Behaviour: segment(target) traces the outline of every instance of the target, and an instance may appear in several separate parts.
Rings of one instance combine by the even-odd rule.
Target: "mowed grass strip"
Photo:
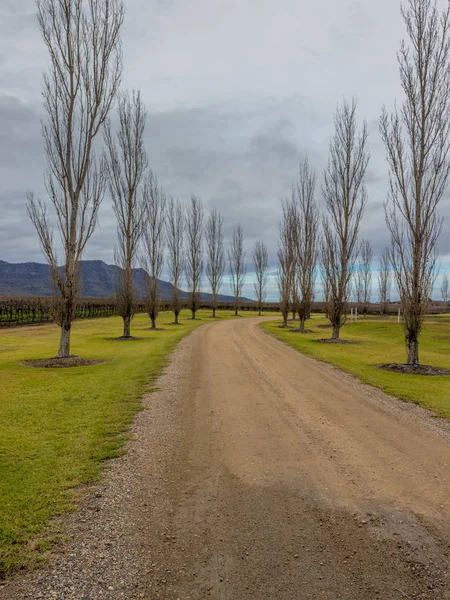
[[[64,369],[38,369],[21,365],[22,361],[52,357],[58,349],[59,328],[52,325],[0,330],[0,578],[12,570],[32,564],[41,554],[35,550],[44,549],[51,541],[51,528],[46,526],[53,517],[72,509],[77,503],[76,486],[93,480],[98,476],[104,460],[119,455],[126,437],[127,427],[140,407],[142,396],[164,364],[166,358],[181,338],[198,326],[210,322],[210,311],[198,311],[199,321],[189,320],[190,311],[182,311],[180,327],[171,325],[172,315],[164,312],[157,321],[161,331],[149,331],[149,318],[145,315],[137,315],[132,324],[132,334],[144,339],[133,341],[110,341],[122,333],[121,319],[116,317],[76,322],[73,329],[72,352],[84,358],[106,360],[102,365]],[[222,318],[231,316],[229,312],[221,314]]]
[[[280,322],[267,322],[260,325],[263,329],[302,353],[340,368],[347,372],[355,375],[361,380],[403,400],[414,402],[434,411],[439,415],[450,419],[450,377],[434,377],[399,374],[377,369],[376,365],[391,363],[404,363],[406,359],[406,351],[403,328],[396,318],[359,317],[358,322],[345,325],[341,331],[341,338],[359,342],[355,344],[321,344],[314,340],[331,337],[331,329],[318,327],[328,323],[326,318],[315,315],[306,325],[313,333],[300,334],[279,328]],[[442,368],[450,369],[450,315],[428,316],[420,339],[419,356],[421,363]],[[299,325],[290,323],[293,328]]]

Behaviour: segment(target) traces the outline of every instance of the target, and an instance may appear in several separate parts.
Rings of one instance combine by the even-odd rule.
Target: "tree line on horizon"
[[[189,286],[191,315],[195,320],[204,266],[213,296],[216,300],[228,261],[236,313],[246,275],[242,226],[235,225],[227,254],[224,248],[222,215],[214,208],[205,220],[201,199],[193,193],[186,207],[173,197],[166,195],[149,167],[144,138],[147,113],[139,92],[120,91],[123,67],[120,32],[125,12],[123,0],[37,0],[38,24],[50,58],[48,71],[44,76],[43,94],[46,117],[41,126],[48,165],[45,177],[46,190],[55,214],[64,254],[63,273],[58,267],[53,229],[45,202],[28,193],[28,210],[51,270],[58,310],[54,316],[61,329],[58,358],[70,356],[70,337],[78,293],[78,264],[97,223],[99,207],[108,190],[117,220],[116,263],[122,268],[117,297],[124,325],[123,336],[129,338],[133,311],[132,269],[138,260],[148,273],[146,301],[153,329],[156,325],[159,302],[157,279],[161,273],[166,245],[171,282],[175,288],[172,307],[176,324],[181,306],[176,290],[184,272]],[[401,301],[409,365],[419,364],[419,337],[436,273],[436,246],[443,225],[436,209],[446,189],[450,171],[450,0],[446,9],[439,11],[435,0],[407,0],[401,9],[410,43],[401,42],[398,58],[404,102],[391,114],[383,107],[379,129],[385,146],[390,175],[390,186],[384,210],[392,244],[383,253],[380,274],[380,294],[386,302],[392,272]],[[282,201],[282,216],[279,228],[278,281],[281,308],[285,324],[290,307],[295,307],[303,332],[314,295],[315,271],[317,263],[323,280],[327,315],[332,326],[332,339],[337,340],[347,317],[352,278],[357,296],[367,301],[370,282],[371,244],[359,238],[360,225],[367,202],[365,175],[370,160],[367,123],[357,124],[355,100],[342,102],[334,115],[335,132],[331,142],[321,188],[326,215],[320,220],[315,195],[317,176],[306,159],[301,163],[299,177],[290,199]],[[268,271],[267,248],[261,239],[254,247],[255,289],[260,308],[265,297]],[[109,114],[117,101],[119,127],[113,131]],[[448,295],[448,278],[443,278],[443,291]],[[206,245],[206,262],[203,258],[203,241]],[[98,150],[103,135],[103,150]]]

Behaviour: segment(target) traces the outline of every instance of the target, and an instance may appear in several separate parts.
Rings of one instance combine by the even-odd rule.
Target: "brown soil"
[[[152,394],[145,399],[145,409],[136,418],[128,454],[112,462],[107,478],[90,490],[80,511],[64,519],[69,540],[44,571],[17,577],[0,589],[0,598],[10,600],[30,598],[90,599],[203,600],[344,600],[450,599],[449,574],[450,522],[450,425],[416,406],[400,402],[327,365],[302,356],[257,328],[261,319],[213,322],[199,329],[181,342]]]
[[[314,333],[313,330],[307,329],[303,330],[305,331],[300,331],[297,329],[292,329],[291,331],[292,333],[303,334],[309,334]]]
[[[22,364],[35,368],[66,368],[90,366],[101,364],[106,361],[101,360],[85,359],[74,355],[67,358],[57,358],[57,357],[46,359],[24,361]]]
[[[378,368],[385,370],[394,372],[398,373],[418,375],[431,376],[450,376],[450,370],[440,368],[421,364],[417,365],[399,364],[390,364],[380,365]]]

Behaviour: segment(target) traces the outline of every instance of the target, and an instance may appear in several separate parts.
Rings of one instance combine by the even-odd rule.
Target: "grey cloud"
[[[42,162],[43,156],[42,142],[40,132],[40,121],[37,112],[27,106],[19,98],[8,96],[0,96],[0,122],[2,126],[0,134],[0,168],[9,167],[16,168],[29,160]]]
[[[248,268],[251,272],[251,252],[255,239],[264,239],[270,248],[271,266],[275,266],[280,198],[288,196],[297,174],[298,160],[307,152],[319,176],[317,195],[323,211],[320,183],[333,130],[333,111],[343,96],[358,98],[358,118],[367,118],[370,131],[369,144],[372,156],[367,176],[369,201],[360,234],[371,241],[377,256],[390,239],[384,219],[383,205],[389,184],[384,148],[377,127],[382,104],[391,109],[400,93],[395,55],[403,29],[399,13],[400,0],[372,2],[324,0],[323,4],[285,0],[276,4],[269,0],[228,0],[198,0],[192,4],[174,0],[127,0],[127,13],[124,28],[124,87],[140,88],[149,108],[146,138],[151,166],[166,191],[186,202],[193,191],[203,199],[206,210],[216,205],[224,215],[227,241],[238,221],[244,228]],[[43,179],[45,160],[40,132],[42,72],[48,60],[35,21],[35,0],[3,0],[0,4],[0,204],[0,258],[11,261],[36,260],[39,255],[37,237],[25,213],[25,192],[29,188],[44,196]],[[88,246],[86,257],[113,261],[115,223],[110,200],[106,197],[99,214],[99,227]],[[444,266],[450,263],[450,197],[447,193],[439,209],[445,220],[440,249]],[[245,293],[250,294],[253,285],[248,282]]]
[[[297,141],[293,138],[298,136],[298,132],[291,121],[285,119],[281,119],[264,128],[265,130],[259,132],[250,139],[248,153],[250,158],[255,158],[261,160],[261,162],[269,162],[275,166],[279,163],[287,164],[285,162],[298,164],[299,151]]]

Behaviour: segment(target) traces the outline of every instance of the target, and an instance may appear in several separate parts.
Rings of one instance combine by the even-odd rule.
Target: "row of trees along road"
[[[280,234],[279,238],[278,255],[279,266],[278,273],[278,286],[280,297],[280,307],[283,317],[283,323],[286,328],[290,309],[299,316],[299,332],[305,332],[305,322],[311,311],[311,305],[314,297],[315,271],[317,260],[319,221],[318,210],[315,200],[315,192],[317,177],[315,171],[310,167],[307,158],[300,166],[298,183],[293,188],[291,199],[282,201],[282,218],[279,228]]]
[[[167,198],[149,168],[143,141],[146,113],[138,93],[119,92],[122,74],[122,54],[120,32],[124,17],[124,0],[37,0],[38,23],[50,58],[48,73],[44,77],[43,99],[46,116],[42,126],[44,145],[48,160],[45,185],[64,253],[64,269],[59,269],[51,219],[44,202],[30,193],[28,197],[28,211],[49,264],[58,301],[55,317],[62,330],[58,357],[70,356],[70,336],[79,288],[78,266],[86,246],[96,227],[99,207],[107,189],[111,195],[117,219],[118,239],[115,258],[124,271],[119,290],[121,312],[124,320],[124,336],[129,337],[133,306],[131,269],[138,259],[149,271],[147,304],[154,328],[159,304],[157,285],[163,262],[163,240],[167,243],[171,280],[176,289],[184,272],[189,284],[193,319],[197,310],[203,269],[203,210],[200,200],[193,195],[187,212],[174,198]],[[400,108],[391,114],[383,108],[380,126],[390,170],[390,191],[385,207],[387,224],[391,234],[389,261],[401,297],[409,364],[418,364],[418,339],[435,277],[436,244],[443,225],[436,210],[448,184],[450,131],[450,4],[440,13],[434,0],[407,0],[402,13],[410,43],[402,42],[398,57],[404,100]],[[368,197],[364,181],[369,160],[367,124],[356,122],[356,101],[340,105],[335,116],[335,130],[321,188],[327,210],[321,224],[322,236],[318,239],[319,221],[314,198],[317,177],[306,161],[301,168],[298,183],[289,201],[284,201],[278,254],[281,309],[285,317],[291,293],[294,310],[300,314],[300,329],[309,313],[314,289],[314,266],[320,257],[328,314],[336,340],[347,316],[346,308],[359,248],[358,234]],[[206,273],[216,299],[225,269],[221,215],[214,211],[206,224],[207,256]],[[242,228],[234,230],[228,255],[236,312],[245,276]],[[267,278],[267,250],[263,244],[255,246],[256,290],[260,307],[264,298]],[[119,130],[114,134],[107,117],[118,98]],[[361,283],[356,284],[367,300],[368,270],[361,269]],[[388,270],[384,261],[384,275],[380,274],[380,297],[387,301],[387,287],[382,280]],[[181,304],[178,292],[174,289],[173,308],[176,322]],[[448,297],[448,280],[443,279],[442,294]],[[98,139],[103,133],[105,150],[100,153]]]
[[[292,199],[282,201],[282,217],[280,228],[278,255],[279,263],[278,281],[281,312],[286,327],[290,307],[300,315],[300,332],[304,331],[305,319],[309,315],[314,294],[315,272],[319,257],[321,262],[327,313],[333,327],[332,339],[339,339],[340,330],[346,319],[350,285],[356,261],[358,245],[358,232],[367,199],[364,178],[369,159],[367,148],[367,127],[365,122],[359,134],[356,121],[356,101],[351,104],[344,102],[335,115],[335,134],[330,146],[330,156],[324,175],[322,190],[327,213],[322,222],[322,237],[319,241],[319,219],[315,196],[317,176],[306,159],[300,168],[298,181],[292,193]]]
[[[443,222],[436,209],[447,187],[450,169],[449,155],[450,135],[450,4],[440,13],[434,0],[408,0],[401,10],[410,43],[402,40],[398,57],[401,84],[404,94],[403,104],[391,114],[383,108],[380,124],[380,131],[385,147],[390,173],[390,188],[385,207],[386,222],[391,236],[391,246],[382,254],[379,275],[380,302],[387,304],[391,289],[390,273],[393,273],[401,301],[407,348],[407,364],[419,364],[419,338],[436,274],[436,249]],[[319,253],[328,315],[332,326],[332,338],[337,339],[347,316],[347,306],[353,276],[357,301],[367,304],[370,296],[372,251],[367,241],[358,242],[358,234],[367,201],[367,193],[364,181],[369,161],[367,124],[363,122],[358,128],[356,117],[356,102],[344,102],[335,114],[335,133],[330,145],[329,159],[324,172],[322,191],[327,213],[322,222],[322,236]],[[295,249],[295,230],[299,231],[296,202],[283,201],[279,251],[279,285],[282,313],[286,324],[290,297],[295,311],[298,293],[297,280],[301,255]],[[444,276],[441,291],[444,301],[448,300],[448,276]],[[307,265],[312,278],[315,264],[314,260]],[[311,246],[315,243],[316,230],[312,227]],[[303,215],[303,225],[312,221]]]
[[[123,318],[123,337],[129,338],[134,306],[133,269],[139,262],[147,273],[146,304],[153,328],[156,328],[160,297],[158,286],[164,263],[164,247],[167,246],[168,262],[173,290],[172,305],[176,324],[182,307],[179,286],[185,273],[190,293],[190,306],[194,320],[199,305],[203,266],[203,236],[205,232],[207,250],[206,273],[212,290],[214,315],[226,265],[223,243],[223,219],[217,210],[212,211],[204,227],[203,207],[199,198],[193,195],[187,209],[172,197],[167,197],[149,167],[144,141],[147,112],[138,92],[120,92],[122,73],[122,52],[120,32],[124,18],[123,0],[37,0],[38,24],[50,58],[49,72],[44,76],[44,106],[46,117],[42,125],[44,145],[48,161],[45,183],[64,254],[64,268],[60,271],[52,224],[46,203],[28,193],[28,213],[36,228],[41,245],[50,265],[56,300],[54,316],[61,329],[58,358],[70,357],[70,340],[72,324],[76,314],[79,279],[78,267],[87,243],[95,230],[99,208],[106,191],[111,197],[117,221],[117,242],[114,258],[122,270],[117,292],[119,312]],[[236,315],[245,277],[245,263],[242,228],[238,226],[234,231],[228,255]],[[268,263],[265,245],[261,241],[255,249],[258,271],[258,297],[260,308],[265,296]],[[108,117],[117,99],[118,129],[113,127]],[[96,151],[103,133],[104,152]]]

